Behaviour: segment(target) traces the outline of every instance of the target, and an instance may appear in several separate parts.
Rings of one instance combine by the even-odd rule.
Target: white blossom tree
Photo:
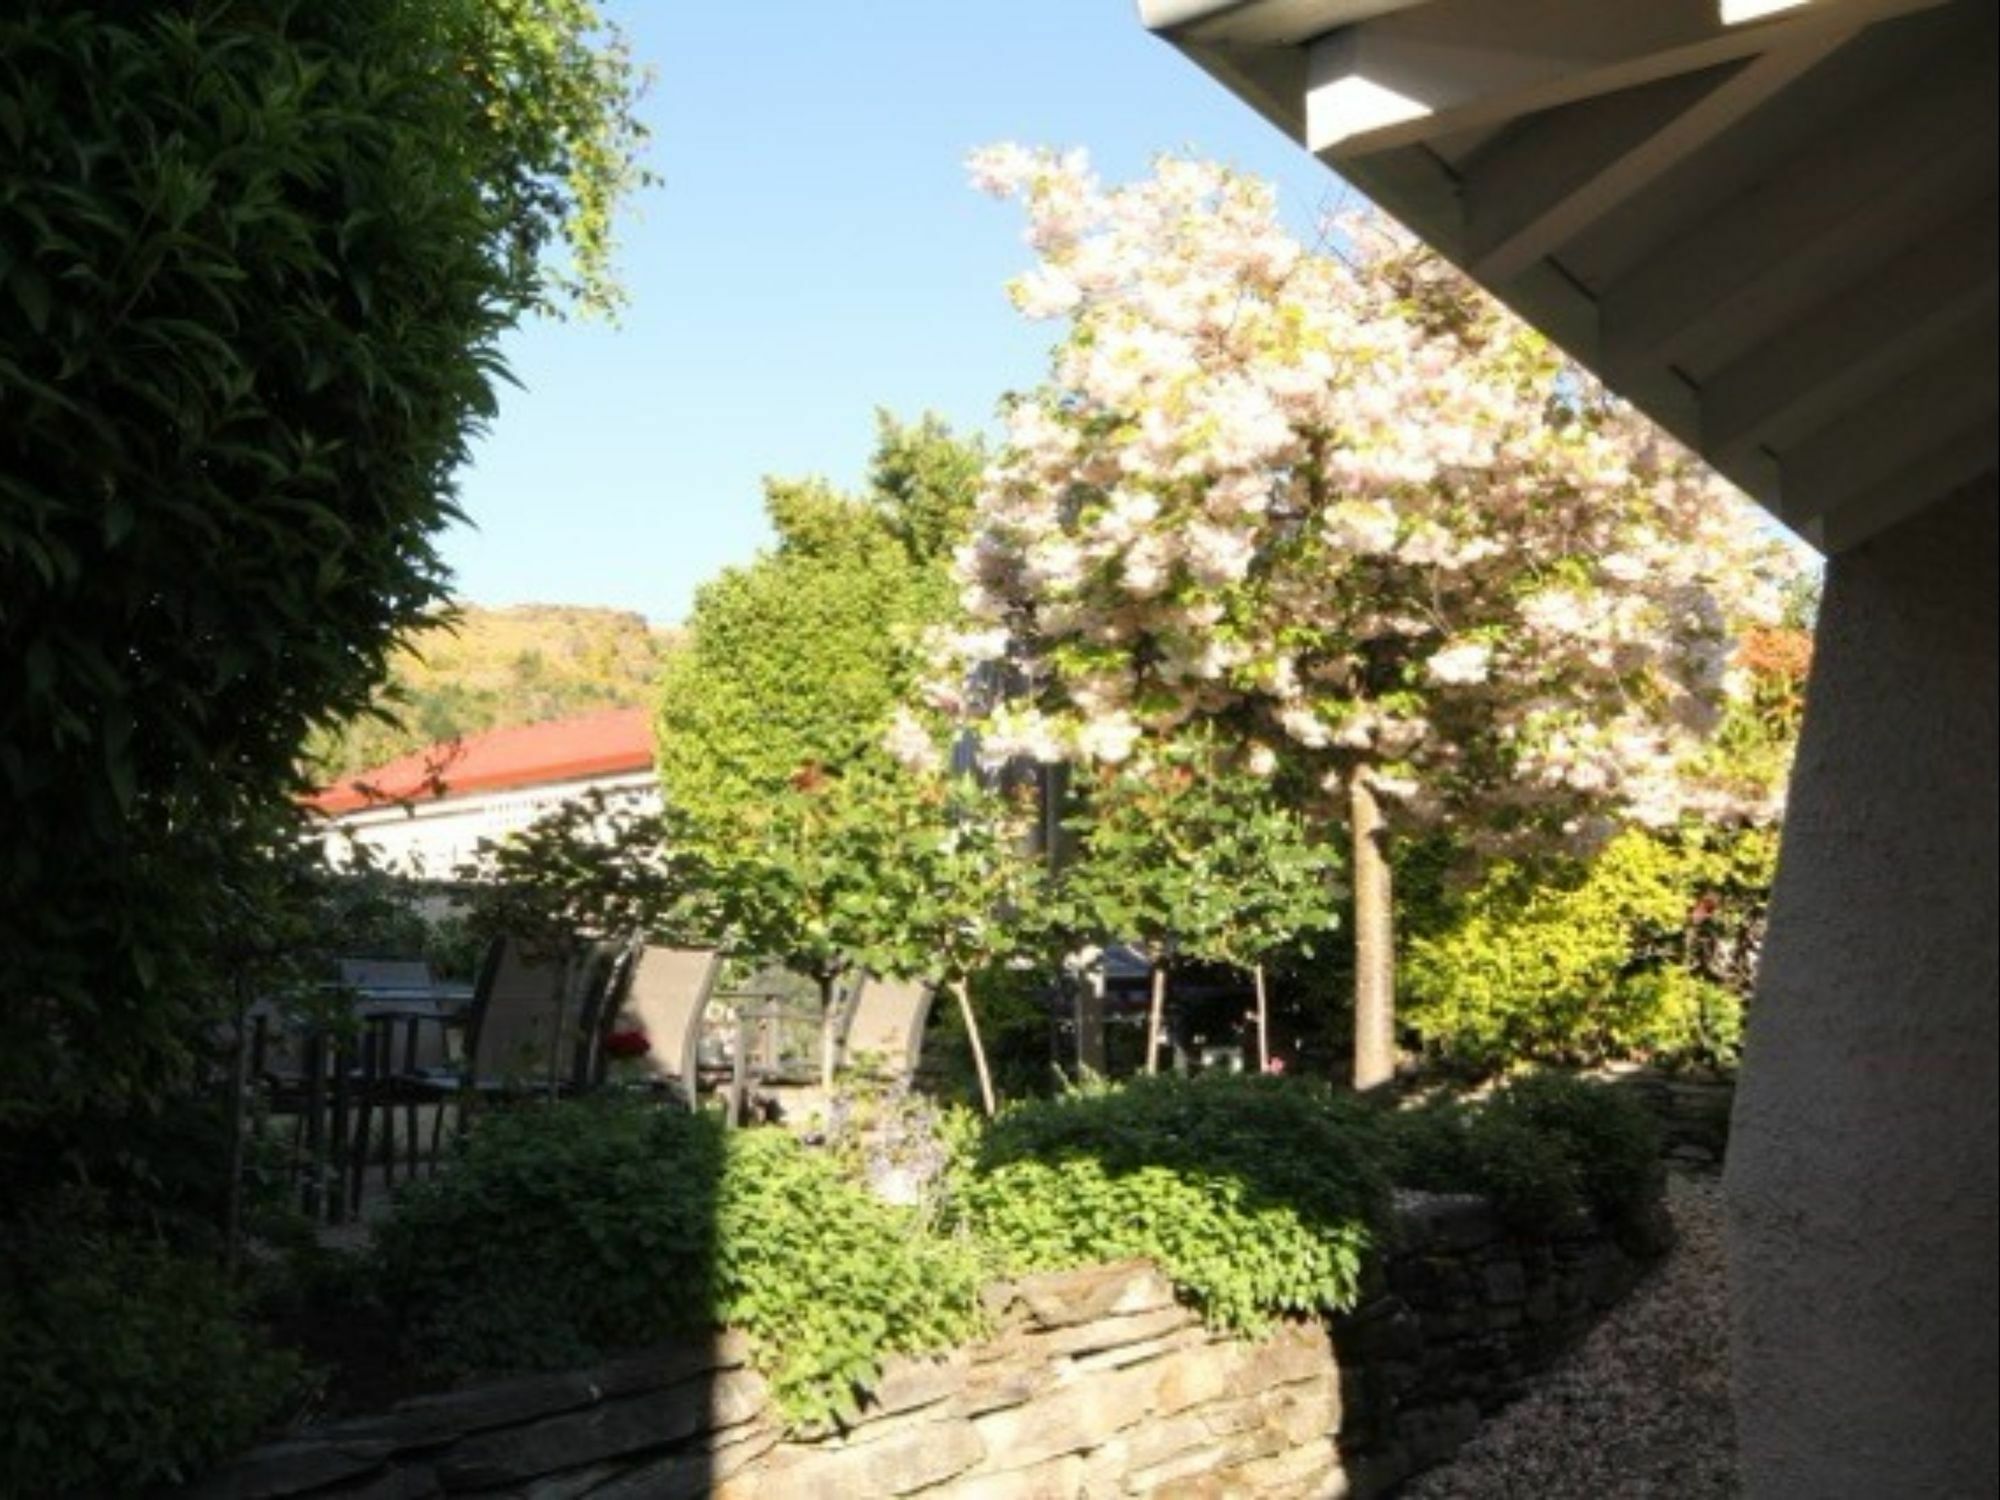
[[[1717,479],[1454,272],[1377,220],[1358,218],[1337,231],[1338,254],[1307,252],[1279,226],[1267,186],[1214,165],[1166,156],[1147,181],[1105,190],[1082,158],[1001,145],[973,157],[976,183],[1024,205],[1039,263],[1010,288],[1027,316],[1066,320],[1048,383],[1010,404],[1006,447],[985,474],[976,532],[957,558],[967,625],[939,642],[932,701],[976,719],[983,755],[1118,763],[1196,720],[1224,726],[1252,772],[1307,771],[1324,815],[1348,821],[1357,949],[1355,1083],[1370,1088],[1393,1073],[1393,953],[1386,840],[1393,829],[1450,822],[1475,849],[1594,836],[1621,815],[1660,824],[1723,797],[1682,774],[1692,749],[1716,725],[1736,623],[1776,616],[1788,559]],[[977,663],[1001,659],[1029,691],[996,704],[967,701]]]

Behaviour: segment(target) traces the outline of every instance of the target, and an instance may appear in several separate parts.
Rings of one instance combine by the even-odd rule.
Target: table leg
[[[311,1220],[317,1221],[323,1209],[326,1161],[326,1082],[325,1078],[326,1040],[324,1033],[316,1030],[307,1035],[301,1046],[305,1073],[302,1121],[305,1153],[305,1176],[301,1207]]]
[[[739,1010],[736,1020],[736,1033],[732,1059],[732,1072],[726,1120],[731,1126],[745,1124],[749,1056],[754,1024],[750,1016]]]
[[[349,1165],[351,1092],[350,1081],[354,1051],[345,1039],[336,1039],[330,1049],[333,1060],[331,1085],[332,1103],[329,1129],[330,1167],[328,1174],[328,1221],[336,1225],[345,1223],[348,1217],[347,1174]]]
[[[405,1085],[410,1089],[404,1111],[406,1162],[406,1179],[414,1183],[418,1175],[420,1114],[413,1085]],[[420,1053],[420,1022],[413,1018],[407,1022],[404,1064],[406,1078],[415,1078],[418,1073],[418,1061]]]

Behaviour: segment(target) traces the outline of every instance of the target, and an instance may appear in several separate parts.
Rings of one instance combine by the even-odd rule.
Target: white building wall
[[[478,844],[522,829],[570,800],[595,789],[641,811],[657,811],[661,804],[656,776],[649,770],[458,795],[409,804],[372,807],[329,818],[324,842],[331,862],[344,865],[351,857],[350,843],[364,845],[374,853],[381,867],[416,878],[446,879],[474,855]]]

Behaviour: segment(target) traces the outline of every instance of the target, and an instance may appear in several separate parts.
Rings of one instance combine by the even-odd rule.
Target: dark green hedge
[[[430,538],[451,517],[451,474],[491,400],[495,338],[532,295],[483,191],[472,107],[435,25],[406,0],[222,4],[153,0],[87,5],[26,1],[0,20],[0,635],[0,795],[11,809],[0,862],[0,1095],[14,1107],[55,1090],[147,1089],[184,1056],[186,1019],[162,1011],[162,998],[194,986],[216,862],[243,820],[286,795],[306,730],[361,705],[394,637],[442,598],[444,575]],[[88,1043],[89,1068],[58,1054]]]
[[[559,284],[587,308],[615,301],[603,264],[611,208],[634,179],[633,70],[586,0],[19,0],[0,11],[0,805],[0,1131],[103,1097],[153,1098],[186,1073],[202,997],[217,989],[237,863],[287,808],[305,734],[363,706],[394,640],[443,600],[446,579],[432,540],[453,516],[453,474],[492,406],[499,334],[532,308],[554,305],[542,252],[567,240],[575,276]]]
[[[11,1225],[0,1249],[0,1496],[118,1496],[196,1477],[214,1461],[249,1442],[296,1395],[297,1363],[269,1347],[246,1321],[239,1299],[213,1261],[180,1252],[151,1232],[116,1225],[86,1209],[44,1213]]]

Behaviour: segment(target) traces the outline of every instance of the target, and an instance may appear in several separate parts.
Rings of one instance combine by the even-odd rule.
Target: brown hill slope
[[[322,780],[373,767],[408,751],[455,736],[508,725],[532,723],[606,707],[651,706],[661,664],[678,639],[677,631],[653,628],[640,614],[609,609],[560,605],[527,605],[496,609],[466,605],[455,623],[432,628],[394,658],[389,681],[376,702],[396,723],[365,716],[310,744],[308,756],[314,778]]]

